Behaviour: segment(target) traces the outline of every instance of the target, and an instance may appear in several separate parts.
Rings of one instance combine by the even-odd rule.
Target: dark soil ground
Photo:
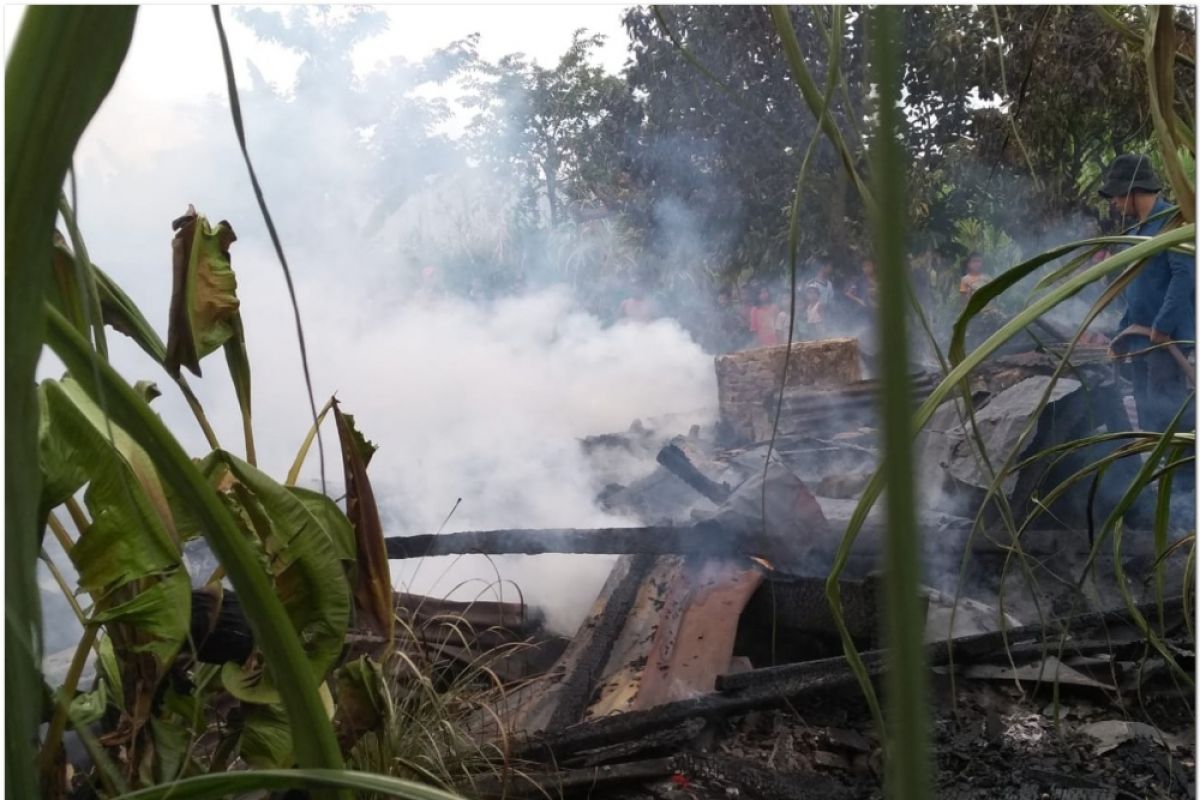
[[[1161,687],[1143,690],[1142,696],[1115,697],[1099,690],[1060,686],[1056,726],[1053,687],[1006,682],[957,679],[953,688],[948,675],[935,675],[931,692],[935,749],[934,796],[951,800],[1111,800],[1195,798],[1195,722],[1192,691]],[[683,756],[676,775],[635,789],[597,793],[593,797],[692,799],[769,798],[882,798],[881,750],[865,701],[854,691],[832,693],[802,707],[752,713],[714,726],[704,733],[693,757]],[[1106,720],[1146,722],[1166,734],[1171,743],[1133,738],[1101,754],[1098,742],[1080,731],[1085,725]]]

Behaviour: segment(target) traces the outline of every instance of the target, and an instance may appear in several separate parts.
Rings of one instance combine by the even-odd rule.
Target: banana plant
[[[227,221],[213,227],[192,207],[174,225],[175,286],[166,346],[135,303],[98,267],[79,258],[85,251],[81,234],[68,219],[74,253],[59,235],[53,250],[46,305],[52,326],[51,344],[75,376],[40,385],[39,463],[44,492],[37,511],[44,524],[82,489],[90,521],[71,507],[80,535],[69,551],[93,607],[80,653],[96,645],[114,662],[95,690],[77,695],[74,682],[59,688],[60,706],[43,753],[44,770],[49,778],[70,708],[111,710],[122,722],[104,741],[128,748],[119,779],[133,788],[200,771],[186,744],[202,736],[212,716],[205,711],[220,695],[234,698],[242,708],[218,750],[220,762],[234,757],[260,768],[291,767],[299,761],[308,737],[294,734],[286,697],[296,669],[305,669],[319,685],[313,692],[325,726],[334,715],[334,698],[323,683],[340,659],[352,623],[380,637],[385,652],[395,633],[391,581],[380,518],[366,469],[376,448],[331,398],[347,487],[345,512],[328,496],[293,485],[316,431],[310,432],[287,482],[279,483],[253,465],[247,364],[230,249],[235,237]],[[173,377],[207,431],[207,418],[181,374],[181,366],[199,375],[203,357],[225,351],[245,417],[247,459],[219,447],[184,466],[130,432],[146,427],[146,397],[118,379],[98,351],[88,307],[99,307],[104,324],[129,336]],[[222,607],[224,593],[218,582],[205,588],[216,599],[206,616],[189,613],[190,584],[181,559],[181,544],[203,534],[220,557],[222,542],[211,537],[211,515],[221,515],[248,551],[221,564],[241,596],[237,571],[258,572],[283,610],[279,624],[294,634],[304,657],[290,659],[284,671],[270,655],[270,635],[254,637],[263,650],[222,664],[187,695],[165,679],[186,665],[200,642],[184,640],[206,632]],[[237,388],[239,358],[245,362],[244,393]],[[216,508],[196,503],[194,491],[216,500]],[[95,286],[96,303],[85,307],[86,286]],[[174,479],[164,463],[186,472],[186,480]]]
[[[193,208],[174,222],[170,324],[165,342],[125,292],[92,261],[62,186],[80,135],[115,81],[132,37],[136,8],[34,7],[27,9],[10,53],[6,76],[6,604],[6,797],[33,797],[67,792],[61,742],[70,726],[94,760],[94,788],[106,796],[213,796],[291,786],[342,796],[357,788],[410,797],[449,797],[410,783],[346,771],[332,724],[334,700],[325,683],[341,659],[348,627],[358,622],[391,641],[391,588],[379,519],[366,471],[374,447],[358,434],[351,416],[336,412],[350,494],[347,513],[325,495],[277,482],[255,466],[249,358],[230,253],[236,237],[227,221],[213,225]],[[41,630],[34,568],[46,529],[52,530],[78,572],[77,587],[52,568],[85,630],[62,686],[50,690],[39,675]],[[196,643],[210,632],[193,601],[201,597],[218,611],[234,597],[220,581],[193,592],[181,548],[195,536],[206,539],[244,614],[254,645],[249,654],[220,663],[198,663]],[[159,393],[152,381],[127,382],[108,361],[108,329],[127,335],[169,374],[191,408],[211,449],[199,458],[189,457],[149,404]],[[245,457],[223,450],[182,370],[201,376],[201,360],[219,350],[226,356],[243,422]],[[212,730],[217,699],[238,711],[215,748],[200,752],[198,741]],[[65,377],[35,384],[33,370],[47,345],[67,368]],[[79,684],[90,652],[96,653],[98,679],[89,692]],[[291,768],[220,775],[238,757],[251,766]],[[50,723],[39,744],[38,721]],[[74,532],[59,520],[64,509]],[[66,235],[54,229],[58,214]]]

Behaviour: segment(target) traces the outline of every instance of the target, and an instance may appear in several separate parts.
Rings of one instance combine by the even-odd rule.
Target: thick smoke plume
[[[595,506],[595,497],[608,478],[586,459],[578,439],[590,434],[626,430],[635,419],[677,414],[665,436],[711,420],[716,385],[711,359],[672,321],[603,327],[595,318],[579,311],[565,290],[550,290],[477,304],[450,297],[430,299],[340,297],[334,303],[322,288],[310,285],[305,290],[311,359],[318,385],[334,391],[368,436],[380,445],[370,469],[388,536],[437,531],[461,497],[444,531],[508,528],[623,526],[640,521],[606,515]],[[540,555],[488,561],[480,557],[393,563],[394,578],[407,589],[442,596],[469,580],[454,596],[496,599],[500,587],[487,588],[498,577],[517,583],[528,601],[546,609],[550,624],[569,632],[590,605],[606,575],[609,559]],[[275,447],[269,454],[275,474],[284,469],[307,424],[306,408],[290,381],[266,383],[255,402],[274,413],[259,416],[258,429]],[[285,351],[291,332],[267,314],[248,324],[252,354]],[[627,481],[651,463],[618,465]],[[335,457],[328,472],[340,482]],[[304,474],[315,476],[315,455]],[[506,600],[514,597],[511,587],[503,587]],[[357,314],[371,323],[354,323]]]
[[[585,435],[625,430],[635,419],[680,414],[664,436],[711,420],[716,390],[711,358],[674,321],[609,325],[584,311],[569,270],[550,271],[524,288],[509,282],[489,300],[463,300],[467,280],[443,280],[442,291],[419,292],[423,268],[452,260],[466,248],[483,259],[504,256],[508,189],[484,182],[440,131],[443,115],[420,100],[440,78],[436,63],[391,62],[383,72],[354,76],[347,60],[323,44],[305,59],[290,90],[273,89],[250,64],[250,81],[240,80],[250,148],[297,284],[317,405],[335,393],[366,435],[381,446],[370,467],[388,536],[437,531],[461,497],[444,530],[633,525],[639,520],[605,515],[594,503],[598,490],[615,477],[632,480],[653,466],[633,463],[590,464],[577,441]],[[311,422],[295,331],[283,278],[252,195],[230,123],[227,99],[216,91],[156,98],[157,108],[184,126],[180,136],[126,130],[119,120],[149,102],[140,83],[124,73],[81,145],[78,216],[93,260],[122,285],[164,337],[170,290],[170,221],[192,203],[212,220],[229,219],[239,238],[232,251],[253,373],[254,422],[260,467],[282,480]],[[546,608],[551,626],[569,632],[586,611],[607,574],[610,559],[542,555],[536,558],[435,560],[417,564],[392,562],[397,585],[431,594],[455,596],[496,598],[496,577],[518,583],[528,602]],[[195,421],[162,371],[119,334],[110,333],[111,360],[129,380],[157,379],[165,393],[153,405],[189,452],[200,457],[208,448]],[[242,453],[241,422],[225,367],[219,356],[203,362],[204,377],[192,382],[224,448]],[[328,488],[336,497],[342,484],[335,434],[329,425],[324,436]],[[240,15],[227,21],[238,33],[235,60],[252,55]],[[312,487],[319,475],[314,447],[300,479]],[[56,605],[46,629],[75,630]],[[282,38],[303,20],[293,14],[271,30]],[[149,44],[150,28],[135,38],[131,65]],[[62,366],[47,356],[40,377],[59,377]],[[177,85],[190,84],[181,64],[155,68],[178,71]],[[337,41],[354,43],[356,32],[338,28]],[[154,145],[136,148],[129,136]]]

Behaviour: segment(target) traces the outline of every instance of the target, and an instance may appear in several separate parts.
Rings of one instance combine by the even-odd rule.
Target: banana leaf
[[[335,720],[343,747],[348,749],[367,731],[384,730],[391,721],[394,704],[389,691],[386,677],[380,664],[364,656],[341,667],[336,674],[337,698],[337,714]]]
[[[230,264],[229,246],[237,239],[232,227],[223,220],[214,229],[205,217],[198,215],[194,207],[189,206],[187,213],[173,222],[176,234],[172,242],[173,264],[173,287],[170,305],[166,365],[172,375],[178,375],[181,365],[200,377],[200,360],[221,347],[235,335],[234,319],[239,309],[236,279]]]
[[[123,461],[156,514],[159,522],[172,541],[178,542],[173,515],[163,484],[148,454],[134,442],[127,432],[107,420],[104,413],[73,379],[67,378],[61,381],[45,381],[39,387],[40,414],[39,419],[39,454],[42,459],[45,488],[41,507],[47,510],[63,503],[83,486],[82,475],[94,480],[89,463],[72,451],[79,446],[72,439],[62,439],[51,430],[54,419],[77,419],[89,427],[94,441],[104,448],[112,447]],[[66,407],[72,407],[73,417],[55,418],[52,412],[57,408],[61,414]]]
[[[79,575],[79,585],[91,595],[96,606],[91,621],[106,625],[121,663],[123,687],[135,725],[145,722],[152,696],[182,644],[190,624],[190,581],[183,567],[180,550],[161,514],[166,507],[159,482],[146,454],[119,427],[105,420],[101,411],[73,380],[43,382],[38,390],[45,407],[43,439],[52,441],[41,449],[55,453],[56,459],[42,468],[51,470],[65,461],[71,465],[68,475],[47,474],[45,486],[67,487],[81,476],[88,481],[84,499],[92,520],[68,554]],[[159,508],[151,493],[158,492],[163,508]]]
[[[247,702],[244,706],[244,715],[241,729],[236,740],[239,754],[246,763],[257,769],[285,768],[294,766],[295,762],[292,730],[282,706],[277,702],[255,704]],[[328,717],[332,719],[335,711],[332,695],[326,683],[321,683],[320,688],[320,697]],[[227,664],[222,676],[231,672],[232,664]]]
[[[353,527],[356,552],[356,570],[353,589],[359,625],[391,641],[394,634],[395,615],[392,583],[380,517],[367,473],[367,464],[376,449],[354,426],[352,417],[343,414],[335,401],[334,413],[342,451],[346,490],[347,514]]]
[[[309,496],[301,497],[243,460],[225,451],[216,451],[204,461],[202,468],[211,479],[218,477],[219,470],[226,469],[236,483],[224,496],[241,507],[266,556],[268,568],[274,580],[276,593],[303,646],[314,676],[319,680],[328,672],[343,649],[351,611],[351,593],[342,563],[342,555],[346,549],[346,531],[330,530],[331,520],[344,517],[329,498],[321,498],[328,508],[315,514],[309,505],[315,500]],[[263,676],[264,688],[276,686],[269,676]],[[257,694],[251,702],[261,702],[266,698]],[[236,694],[237,684],[227,687]]]
[[[245,707],[245,719],[238,746],[241,757],[253,768],[264,769],[292,767],[294,761],[292,739],[287,719],[280,706],[273,705],[249,705]]]
[[[112,279],[98,267],[93,264],[92,269],[95,275],[104,322],[115,330],[129,337],[157,363],[166,366],[166,347],[158,334],[145,318],[138,307]]]
[[[152,717],[149,724],[153,746],[147,750],[140,765],[139,778],[142,785],[168,784],[174,781],[183,769],[186,761],[191,740],[191,732],[186,724],[173,715],[169,717]]]
[[[246,346],[244,330],[240,314],[235,313],[230,321],[234,334],[226,340],[223,347],[243,422],[243,430],[247,461],[253,465],[257,463],[252,424],[252,401],[250,363]]]
[[[297,762],[304,767],[317,766],[337,769],[342,766],[342,758],[306,656],[276,592],[257,559],[261,550],[252,546],[215,491],[158,417],[108,363],[96,357],[86,340],[53,308],[46,306],[47,342],[92,398],[104,397],[113,422],[125,428],[149,454],[167,486],[192,510],[204,534],[238,594],[256,640],[278,680],[278,690],[292,724]]]
[[[6,683],[5,797],[39,797],[34,752],[42,697],[38,672],[41,651],[40,618],[35,565],[40,545],[39,500],[41,496],[40,471],[31,467],[38,455],[38,412],[35,377],[46,325],[44,306],[57,200],[79,138],[114,83],[131,41],[137,11],[135,7],[31,6],[25,10],[6,62],[5,121],[5,534],[5,639]]]
[[[52,279],[48,286],[47,297],[51,304],[63,314],[84,337],[90,336],[84,305],[86,300],[78,285],[75,259],[61,234],[55,230],[51,266]]]
[[[262,770],[216,773],[184,779],[173,784],[154,787],[121,795],[117,800],[212,800],[255,792],[292,789],[349,789],[407,800],[460,800],[457,796],[435,788],[388,776],[347,770],[317,769],[292,769],[288,770]]]
[[[288,486],[288,491],[304,503],[329,536],[339,557],[348,570],[355,568],[355,537],[351,522],[334,501],[319,492],[300,487]]]

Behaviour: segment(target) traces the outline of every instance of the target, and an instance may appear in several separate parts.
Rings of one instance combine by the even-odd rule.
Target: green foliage
[[[57,313],[49,309],[49,344],[91,398],[104,398],[106,414],[147,452],[161,479],[196,518],[210,546],[220,560],[239,595],[258,642],[272,668],[282,698],[295,727],[306,734],[297,738],[297,758],[300,763],[341,763],[329,724],[317,695],[315,679],[289,619],[248,540],[220,499],[141,396],[89,348],[88,343]]]
[[[903,125],[900,111],[902,66],[898,50],[898,10],[894,7],[880,7],[869,12],[874,77],[881,98],[876,146],[873,151],[874,190],[879,209],[874,221],[875,253],[879,266],[881,298],[879,316],[884,403],[881,415],[883,442],[882,461],[889,493],[886,511],[888,534],[885,538],[886,639],[889,649],[889,669],[887,674],[888,730],[887,789],[890,797],[917,800],[929,794],[930,746],[925,657],[923,646],[925,619],[919,596],[921,580],[921,537],[916,518],[916,483],[914,479],[907,323],[907,276],[904,261],[906,230],[903,211],[905,203],[904,154],[899,133]]]
[[[631,106],[624,83],[592,63],[593,50],[602,44],[605,37],[580,30],[554,68],[544,68],[518,54],[506,55],[495,64],[478,64],[469,82],[472,92],[466,103],[478,111],[471,128],[472,149],[477,158],[507,184],[521,187],[522,198],[519,210],[525,224],[536,227],[541,220],[540,199],[546,200],[546,224],[551,230],[568,220],[563,203],[591,204],[611,202],[611,180],[620,139],[630,119],[621,112]]]
[[[352,769],[417,781],[472,797],[482,794],[476,783],[482,779],[492,786],[503,782],[515,789],[541,791],[524,777],[521,764],[510,759],[502,741],[480,741],[478,725],[500,720],[506,689],[492,669],[498,661],[516,655],[527,645],[512,644],[481,652],[473,644],[476,632],[465,619],[439,615],[430,625],[450,634],[450,646],[462,652],[461,660],[453,666],[445,645],[422,644],[422,633],[401,620],[395,633],[402,646],[381,664],[364,659],[346,664],[337,673],[338,726],[348,750],[347,763]],[[385,793],[365,795],[363,800],[383,800]]]
[[[45,484],[67,492],[43,502],[47,508],[61,502],[87,484],[84,500],[92,519],[69,554],[79,574],[79,585],[95,599],[92,621],[103,623],[128,659],[123,669],[127,691],[154,692],[186,636],[190,609],[190,586],[159,478],[146,452],[131,440],[127,433],[111,423],[74,381],[46,381],[38,388],[48,421],[42,432],[42,451],[55,453],[49,469],[70,464],[67,475],[47,471]]]
[[[217,451],[206,459],[200,468],[210,481],[221,486],[223,499],[235,510],[234,518],[247,520],[268,561],[276,592],[293,627],[299,636],[313,674],[319,678],[328,672],[343,647],[350,616],[350,591],[338,551],[345,552],[345,542],[350,526],[330,498],[320,498],[327,509],[315,514],[299,496],[246,462],[224,451]],[[230,482],[222,475],[226,469],[234,482]],[[272,683],[265,675],[264,682]]]
[[[983,255],[986,263],[992,264],[993,269],[1003,270],[1020,262],[1022,254],[1020,246],[1004,231],[987,221],[971,217],[954,220],[954,243],[960,246],[965,253],[977,252]]]
[[[133,13],[120,9],[29,9],[8,66],[8,196],[22,205],[8,211],[8,325],[24,323],[20,336],[8,336],[9,429],[7,478],[9,575],[33,575],[33,562],[22,553],[36,550],[48,520],[77,570],[79,594],[91,598],[86,618],[61,574],[54,571],[86,628],[56,700],[40,760],[46,792],[66,792],[60,747],[65,726],[75,726],[97,765],[95,777],[109,796],[141,786],[132,796],[206,796],[288,785],[335,790],[363,787],[410,797],[449,797],[404,782],[345,773],[332,725],[333,700],[323,683],[343,650],[354,601],[351,578],[360,573],[356,531],[372,526],[376,545],[383,544],[365,470],[374,447],[339,413],[356,486],[353,523],[327,496],[278,484],[253,466],[249,370],[228,247],[234,238],[228,223],[213,226],[193,211],[177,222],[176,284],[167,346],[122,289],[90,262],[71,207],[58,193],[77,138],[117,74],[132,32]],[[192,661],[192,589],[181,556],[181,539],[203,534],[235,589],[259,649],[246,664],[202,665]],[[9,580],[7,795],[39,797],[32,745],[38,705],[36,588],[24,580]],[[159,392],[149,380],[132,386],[108,364],[104,324],[129,336],[174,378],[215,449],[205,460],[191,460],[148,404]],[[224,347],[246,429],[248,462],[218,448],[201,408],[178,369],[185,365],[199,375],[199,359]],[[202,776],[205,769],[223,770],[233,756],[252,766],[336,768],[331,771]],[[69,376],[33,387],[33,369],[44,343],[62,360]],[[77,693],[85,658],[94,647],[99,655],[97,685]],[[377,561],[365,571],[373,588],[386,584],[390,609],[390,580]],[[79,535],[76,542],[51,513],[65,503]],[[121,721],[99,741],[82,726],[111,719]],[[228,724],[215,729],[217,704],[227,708],[244,698]],[[52,228],[55,209],[62,214],[72,247]],[[212,730],[220,730],[216,746],[196,747]],[[363,610],[382,616],[378,601]]]
[[[873,148],[873,171],[882,213],[872,221],[882,275],[893,280],[880,313],[881,342],[888,355],[884,360],[884,458],[852,516],[825,587],[832,614],[842,634],[846,654],[873,711],[878,716],[876,694],[847,630],[841,608],[839,579],[864,519],[886,486],[888,490],[889,533],[886,544],[886,571],[889,588],[888,633],[893,662],[889,671],[888,772],[890,793],[895,797],[927,797],[927,733],[922,702],[925,676],[920,649],[923,628],[915,602],[920,548],[913,517],[914,489],[909,462],[911,439],[929,421],[935,409],[960,392],[971,415],[967,378],[1000,346],[1059,305],[1114,273],[1121,273],[1099,296],[1076,332],[1053,378],[1057,380],[1087,327],[1123,289],[1152,256],[1167,249],[1188,246],[1194,241],[1195,225],[1165,231],[1152,238],[1104,237],[1058,246],[1010,268],[971,296],[953,328],[948,374],[909,422],[903,279],[907,276],[902,264],[904,225],[900,143],[894,105],[887,103],[877,115],[883,144]],[[968,354],[966,345],[967,327],[1043,266],[1065,256],[1082,253],[1040,285],[1049,288],[1037,295]],[[1115,563],[1120,564],[1120,517],[1139,493],[1146,491],[1156,477],[1157,462],[1169,448],[1184,446],[1172,430],[1147,436],[1148,459],[1116,508],[1109,514],[1096,547],[1107,537],[1112,537]],[[867,15],[876,26],[873,51],[879,92],[885,97],[899,97],[898,77],[906,72],[893,44],[893,10],[881,9]],[[1164,23],[1165,37],[1146,36],[1147,61],[1161,66],[1150,91],[1152,101],[1173,86],[1176,49],[1160,42],[1173,41],[1174,27]],[[1017,252],[1014,245],[994,228],[974,220],[956,224],[957,242],[972,249]],[[1133,245],[1080,272],[1070,272],[1099,245]],[[788,42],[791,26],[781,9],[772,10],[801,83],[799,46]],[[1010,454],[989,454],[1005,458],[996,474],[985,508],[1011,470],[1021,443]],[[1179,672],[1178,666],[1146,621],[1135,614],[1136,621],[1155,649]],[[1173,131],[1159,123],[1159,143],[1173,155],[1179,151]],[[1175,190],[1189,196],[1183,169],[1167,170]],[[1166,552],[1162,502],[1158,522],[1159,552]],[[1102,472],[1106,465],[1096,463],[1069,479],[1073,482],[1089,471]],[[1122,575],[1116,576],[1128,606],[1133,602]],[[820,118],[824,108],[805,96],[813,115]],[[1169,8],[1152,15],[1152,21],[1173,17]],[[1161,104],[1169,108],[1177,94],[1170,90]],[[1022,559],[1017,531],[1013,531],[1014,552]],[[971,32],[969,25],[954,28],[957,34]],[[1070,443],[1067,450],[1086,447],[1089,443]],[[1182,458],[1167,470],[1191,462]],[[989,8],[994,21],[999,28],[999,15]],[[990,460],[979,441],[981,459]],[[1031,434],[1032,420],[1020,440]],[[1128,449],[1117,458],[1140,451]],[[948,192],[934,193],[943,201]],[[918,213],[928,217],[928,206]]]
[[[5,114],[6,224],[5,263],[5,606],[6,696],[5,792],[7,797],[39,796],[33,758],[35,731],[41,716],[41,683],[37,675],[41,646],[39,606],[35,569],[41,528],[38,511],[42,475],[35,469],[39,413],[33,380],[45,326],[43,306],[57,200],[78,139],[113,84],[131,40],[136,10],[128,7],[34,7],[26,10],[6,64]]]
[[[92,596],[94,612],[80,654],[90,646],[97,626],[107,632],[100,640],[102,680],[93,691],[72,697],[81,661],[77,655],[65,688],[73,725],[110,706],[132,722],[121,770],[133,786],[151,787],[183,775],[198,775],[232,755],[255,767],[287,767],[326,758],[340,764],[340,751],[332,735],[333,699],[321,680],[330,675],[343,649],[358,585],[369,587],[357,613],[381,616],[377,587],[391,591],[385,561],[362,558],[363,539],[381,549],[382,536],[366,476],[366,463],[375,447],[337,412],[354,490],[353,521],[325,495],[279,484],[239,457],[218,449],[197,463],[187,458],[147,404],[146,395],[123,381],[77,327],[51,307],[49,343],[73,377],[41,385],[40,463],[44,478],[43,516],[86,485],[85,504],[92,518],[69,553],[80,574],[80,588]],[[218,668],[191,664],[192,693],[158,692],[189,632],[191,589],[180,560],[179,539],[203,533],[233,584],[262,651],[245,663],[229,662]],[[106,278],[97,282],[120,315],[114,317],[154,352],[162,352],[161,343],[136,307]],[[229,704],[230,696],[241,704],[216,751],[197,761],[192,752],[213,721],[213,703]],[[53,729],[43,761],[48,761],[68,715],[63,712]],[[400,783],[370,785],[404,788]]]
[[[422,784],[381,775],[341,770],[307,769],[269,770],[265,769],[245,772],[215,773],[182,779],[171,784],[163,784],[122,795],[120,800],[216,800],[237,795],[275,790],[298,789],[316,790],[327,789],[342,789],[377,793],[384,796],[409,800],[458,800],[457,796]]]

